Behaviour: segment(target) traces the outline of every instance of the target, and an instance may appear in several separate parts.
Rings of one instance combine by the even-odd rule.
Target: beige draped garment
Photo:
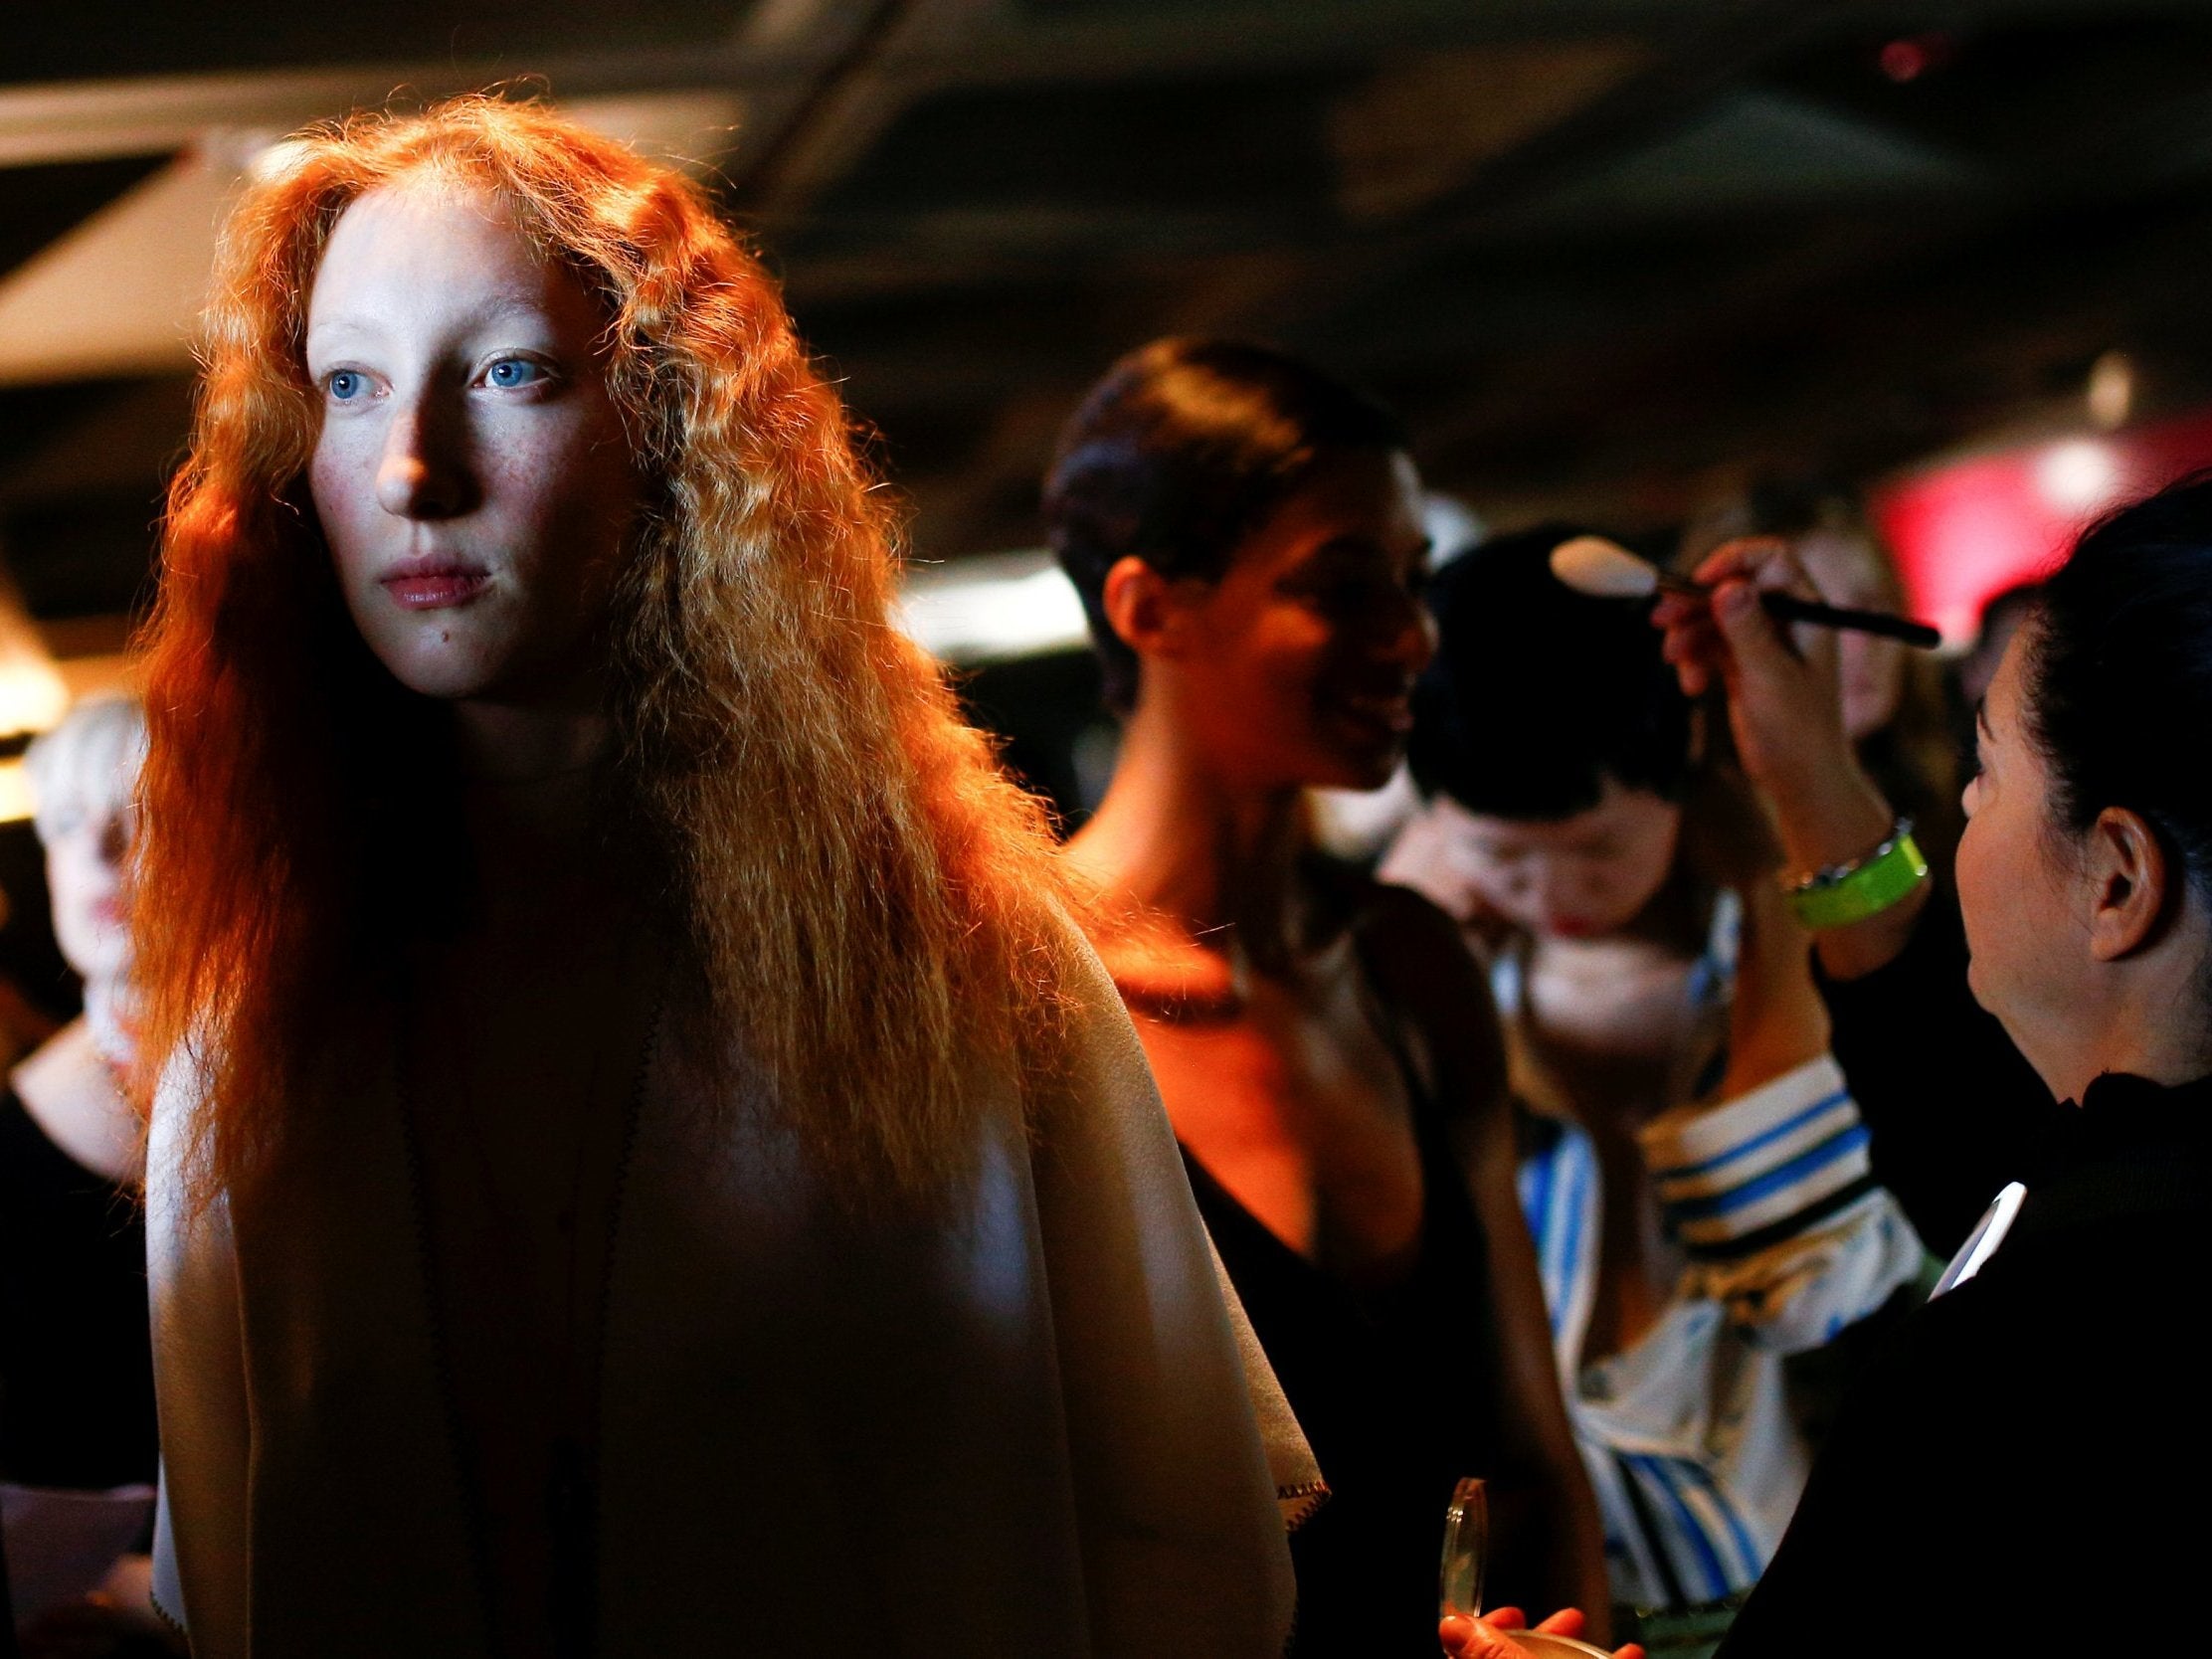
[[[1094,962],[1077,1018],[1076,1063],[1025,1139],[1007,1095],[960,1222],[925,1228],[826,1221],[797,1159],[753,1115],[700,1112],[661,1062],[648,1072],[615,1226],[604,1350],[595,1533],[601,1654],[611,1659],[738,1654],[1257,1659],[1282,1652],[1293,1601],[1282,1515],[1319,1484],[1273,1382],[1228,1308],[1158,1098],[1129,1020]],[[431,1315],[387,1015],[332,1043],[333,1098],[316,1102],[271,1195],[186,1221],[176,1172],[190,1090],[166,1089],[155,1107],[148,1198],[155,1346],[165,1463],[156,1598],[186,1625],[199,1659],[487,1654],[485,1619]]]

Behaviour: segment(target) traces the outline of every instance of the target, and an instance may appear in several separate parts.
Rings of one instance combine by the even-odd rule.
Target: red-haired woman
[[[310,133],[271,152],[227,231],[192,451],[173,490],[151,653],[142,880],[170,900],[141,918],[154,1315],[166,1468],[162,1594],[201,1654],[1260,1654],[1282,1646],[1288,1566],[1227,1318],[1136,1039],[1063,914],[1035,815],[959,720],[934,665],[887,624],[892,532],[834,396],[805,359],[770,281],[684,179],[540,110],[481,99]]]

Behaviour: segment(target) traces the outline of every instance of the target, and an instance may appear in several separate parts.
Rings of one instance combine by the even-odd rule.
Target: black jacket
[[[2044,1123],[2035,1145],[1982,1149],[2027,1184],[2028,1196],[2010,1231],[1978,1275],[1910,1317],[1848,1398],[1779,1552],[1722,1649],[1723,1659],[1818,1659],[1819,1655],[2070,1649],[2103,1622],[2141,1623],[2179,1637],[2212,1566],[2212,1467],[2202,1372],[2184,1357],[2212,1286],[2212,1078],[2171,1089],[2112,1074]],[[1970,1137],[1953,1149],[1972,1163]]]

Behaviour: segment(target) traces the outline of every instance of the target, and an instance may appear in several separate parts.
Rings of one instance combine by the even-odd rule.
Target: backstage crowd
[[[85,1012],[15,1059],[0,1107],[0,1458],[12,1615],[25,1654],[1924,1654],[2194,1629],[2192,1494],[2209,1471],[2172,1329],[2204,1265],[2212,1018],[2212,481],[2190,478],[2103,518],[1952,666],[1881,637],[1775,619],[1764,594],[1898,611],[1899,581],[1847,491],[1773,482],[1635,550],[1687,579],[1651,601],[1577,594],[1551,571],[1573,523],[1431,547],[1408,434],[1389,411],[1311,365],[1255,344],[1169,338],[1114,363],[1069,418],[1041,489],[1047,537],[1082,599],[1123,740],[1110,790],[1062,845],[889,619],[895,526],[764,275],[682,178],[535,107],[470,100],[305,134],[247,191],[228,234],[192,450],[172,493],[141,699],[87,702],[29,751],[57,933]],[[1445,1505],[1472,1475],[1490,1507],[1482,1608],[1438,1605]],[[1315,793],[1382,790],[1405,766],[1416,805],[1360,857],[1323,849]]]

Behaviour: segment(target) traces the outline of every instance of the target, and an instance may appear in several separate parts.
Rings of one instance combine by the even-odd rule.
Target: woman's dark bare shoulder
[[[1410,889],[1378,881],[1361,870],[1345,869],[1339,877],[1347,922],[1378,979],[1386,979],[1394,996],[1400,986],[1416,1001],[1424,1001],[1423,992],[1454,1000],[1473,996],[1487,1010],[1490,1001],[1486,976],[1469,950],[1457,923],[1429,899]]]
[[[1470,952],[1455,921],[1425,897],[1410,890],[1377,881],[1363,871],[1339,865],[1329,876],[1343,922],[1351,932],[1380,1005],[1412,1040],[1437,1102],[1454,1115],[1474,1104],[1504,1100],[1504,1046],[1487,975]]]

